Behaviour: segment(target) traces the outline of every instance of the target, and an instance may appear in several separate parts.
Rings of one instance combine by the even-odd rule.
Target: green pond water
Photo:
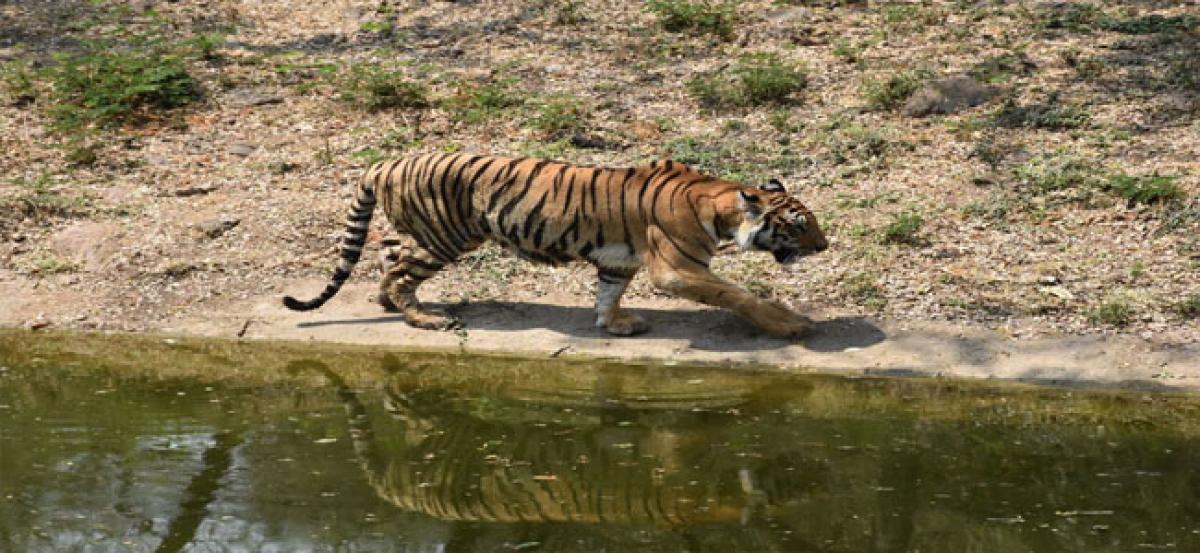
[[[406,551],[419,552],[582,551],[835,552],[1200,551],[1200,404],[1194,396],[1074,390],[927,379],[852,378],[752,370],[392,352],[371,349],[97,336],[0,333],[0,551]]]

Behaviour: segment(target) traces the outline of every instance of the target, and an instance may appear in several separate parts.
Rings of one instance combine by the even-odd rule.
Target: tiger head
[[[735,235],[735,240],[742,250],[754,249],[771,252],[778,263],[791,264],[805,256],[825,250],[829,246],[814,214],[798,199],[788,194],[783,185],[777,179],[771,179],[768,184],[755,188],[743,188],[738,190],[738,204],[744,215]]]

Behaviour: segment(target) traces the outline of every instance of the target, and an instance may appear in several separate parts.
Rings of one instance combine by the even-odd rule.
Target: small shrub
[[[201,33],[181,42],[181,46],[192,55],[198,58],[206,60],[214,60],[218,59],[217,50],[225,41],[225,35],[221,33]]]
[[[342,82],[341,99],[363,109],[374,111],[395,108],[420,108],[429,106],[427,89],[424,85],[407,79],[402,72],[386,69],[374,64],[355,65]]]
[[[88,42],[85,50],[79,53],[55,55],[54,63],[39,70],[39,77],[49,83],[50,101],[46,110],[57,130],[69,132],[82,130],[92,125],[109,126],[131,121],[151,109],[170,109],[185,105],[201,97],[199,87],[187,70],[182,57],[170,46],[155,40],[140,38],[125,48],[105,41]]]
[[[37,97],[37,90],[35,84],[35,75],[34,71],[29,63],[21,60],[17,60],[0,65],[0,85],[5,94],[7,103],[16,106],[32,103]]]
[[[1105,30],[1134,35],[1153,34],[1176,31],[1187,31],[1196,28],[1200,23],[1200,18],[1195,15],[1189,14],[1168,17],[1156,14],[1152,14],[1143,16],[1125,19],[1119,19],[1106,17],[1099,21],[1099,27]]]
[[[930,26],[942,24],[946,14],[939,9],[929,6],[923,6],[913,3],[902,2],[888,4],[884,6],[881,13],[883,21],[886,27],[895,31],[920,31]]]
[[[1171,200],[1182,199],[1183,191],[1175,184],[1176,178],[1169,176],[1152,175],[1148,176],[1137,176],[1120,174],[1110,176],[1104,186],[1106,190],[1126,199],[1131,204],[1141,204],[1164,203]]]
[[[27,273],[42,276],[74,272],[80,269],[79,265],[54,253],[43,251],[28,255],[18,262],[18,267]]]
[[[1074,3],[1052,4],[1043,9],[1039,18],[1042,27],[1046,29],[1059,29],[1078,32],[1086,32],[1091,30],[1104,15],[1100,8],[1090,3]]]
[[[8,196],[0,197],[0,213],[40,219],[51,216],[69,217],[81,213],[88,204],[87,200],[80,197],[63,195],[53,184],[48,174],[43,174],[34,180],[18,179],[13,182],[16,193]]]
[[[861,94],[865,98],[870,109],[879,110],[893,110],[902,104],[932,76],[930,72],[923,70],[911,70],[894,74],[884,79],[865,79],[860,88]]]
[[[1087,314],[1088,320],[1094,324],[1105,324],[1115,326],[1123,326],[1129,323],[1132,317],[1132,309],[1128,303],[1120,300],[1109,300],[1089,310]]]
[[[847,277],[843,282],[848,294],[861,305],[875,309],[880,309],[888,303],[884,290],[878,285],[878,278],[875,274],[867,272],[860,272]]]
[[[1177,302],[1172,305],[1172,310],[1184,318],[1200,318],[1200,294],[1193,294],[1190,296]]]
[[[1035,157],[1026,163],[1013,169],[1014,178],[1037,193],[1046,193],[1092,187],[1100,181],[1100,171],[1083,158],[1068,154],[1052,154]]]
[[[550,97],[538,106],[534,115],[530,120],[530,126],[543,132],[550,139],[561,138],[565,135],[583,130],[587,125],[588,112],[577,98],[566,96]]]
[[[867,45],[863,43],[855,42],[845,38],[835,38],[832,42],[832,55],[848,63],[858,63],[862,58],[862,54],[865,52]]]
[[[512,90],[510,80],[480,84],[458,83],[456,94],[442,101],[441,105],[456,120],[470,124],[477,124],[497,116],[512,108],[524,104],[524,99]]]
[[[1053,95],[1046,103],[1021,106],[1011,99],[1005,103],[993,117],[994,125],[1005,128],[1019,128],[1057,130],[1075,129],[1084,125],[1090,120],[1090,115],[1084,107],[1076,105],[1059,103]]]
[[[807,86],[807,76],[801,68],[784,62],[773,54],[759,53],[743,56],[728,72],[716,72],[699,76],[689,82],[688,87],[690,94],[704,105],[711,107],[734,106],[748,107],[771,103],[779,104],[787,102]]]
[[[660,26],[666,31],[679,33],[686,32],[697,34],[711,34],[724,39],[731,39],[734,33],[735,10],[736,4],[729,2],[714,3],[707,0],[690,1],[686,0],[651,0],[646,4],[646,9],[656,14]]]
[[[995,84],[1009,81],[1014,75],[1025,74],[1033,67],[1032,61],[1022,52],[1015,52],[990,57],[972,67],[969,72],[972,77],[982,82]]]
[[[919,233],[924,221],[922,216],[918,212],[909,211],[896,214],[888,225],[884,227],[881,233],[881,242],[885,244],[900,244],[915,245],[920,244]]]

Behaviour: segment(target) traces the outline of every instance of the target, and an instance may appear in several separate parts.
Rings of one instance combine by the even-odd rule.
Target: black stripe
[[[502,228],[505,226],[505,220],[507,216],[528,193],[533,182],[548,162],[547,160],[541,160],[534,166],[521,189],[500,211],[497,220],[498,225]]]
[[[665,233],[661,233],[678,251],[691,261],[703,267],[708,268],[708,264],[702,261],[683,249],[670,235],[664,232]]]
[[[620,195],[620,213],[624,235],[624,239],[628,245],[631,240],[631,234],[629,230],[627,219],[626,200],[625,188],[628,183],[636,172],[631,168],[627,170],[626,176],[622,182],[618,190]]]
[[[593,173],[589,185],[589,191],[591,199],[592,211],[596,210],[598,205],[597,198],[597,181],[601,169],[593,168]],[[580,210],[586,211],[586,205]]]
[[[570,207],[572,202],[577,173],[577,171],[573,171],[570,178],[560,214],[560,216],[565,216]]]
[[[528,238],[534,220],[542,216],[541,211],[547,201],[550,191],[545,191],[531,210],[527,213],[523,224],[522,237]]]
[[[593,251],[594,247],[591,243],[585,243],[579,250],[579,256],[585,259],[587,258],[589,254]]]

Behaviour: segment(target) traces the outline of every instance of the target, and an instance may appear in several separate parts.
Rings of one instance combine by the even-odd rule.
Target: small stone
[[[207,194],[217,189],[218,187],[212,184],[203,184],[201,185],[189,186],[177,188],[172,191],[173,195],[179,197],[187,197]]]
[[[238,89],[226,94],[223,100],[229,105],[235,107],[250,107],[262,105],[282,103],[284,98],[279,94],[257,89]]]
[[[216,238],[237,226],[241,222],[238,218],[222,216],[218,218],[209,219],[196,224],[194,228],[201,236],[209,238]]]
[[[1059,277],[1052,275],[1043,275],[1038,277],[1037,281],[1039,285],[1046,286],[1052,286],[1057,285],[1061,283]]]
[[[968,76],[960,75],[930,82],[913,94],[903,106],[903,113],[911,117],[921,117],[933,114],[949,114],[984,103],[999,93],[995,88],[983,84]]]
[[[25,326],[31,330],[39,330],[47,327],[52,324],[50,320],[41,315],[27,322]]]
[[[248,143],[234,143],[228,148],[229,153],[235,155],[244,157],[250,155],[257,147],[256,145]]]

